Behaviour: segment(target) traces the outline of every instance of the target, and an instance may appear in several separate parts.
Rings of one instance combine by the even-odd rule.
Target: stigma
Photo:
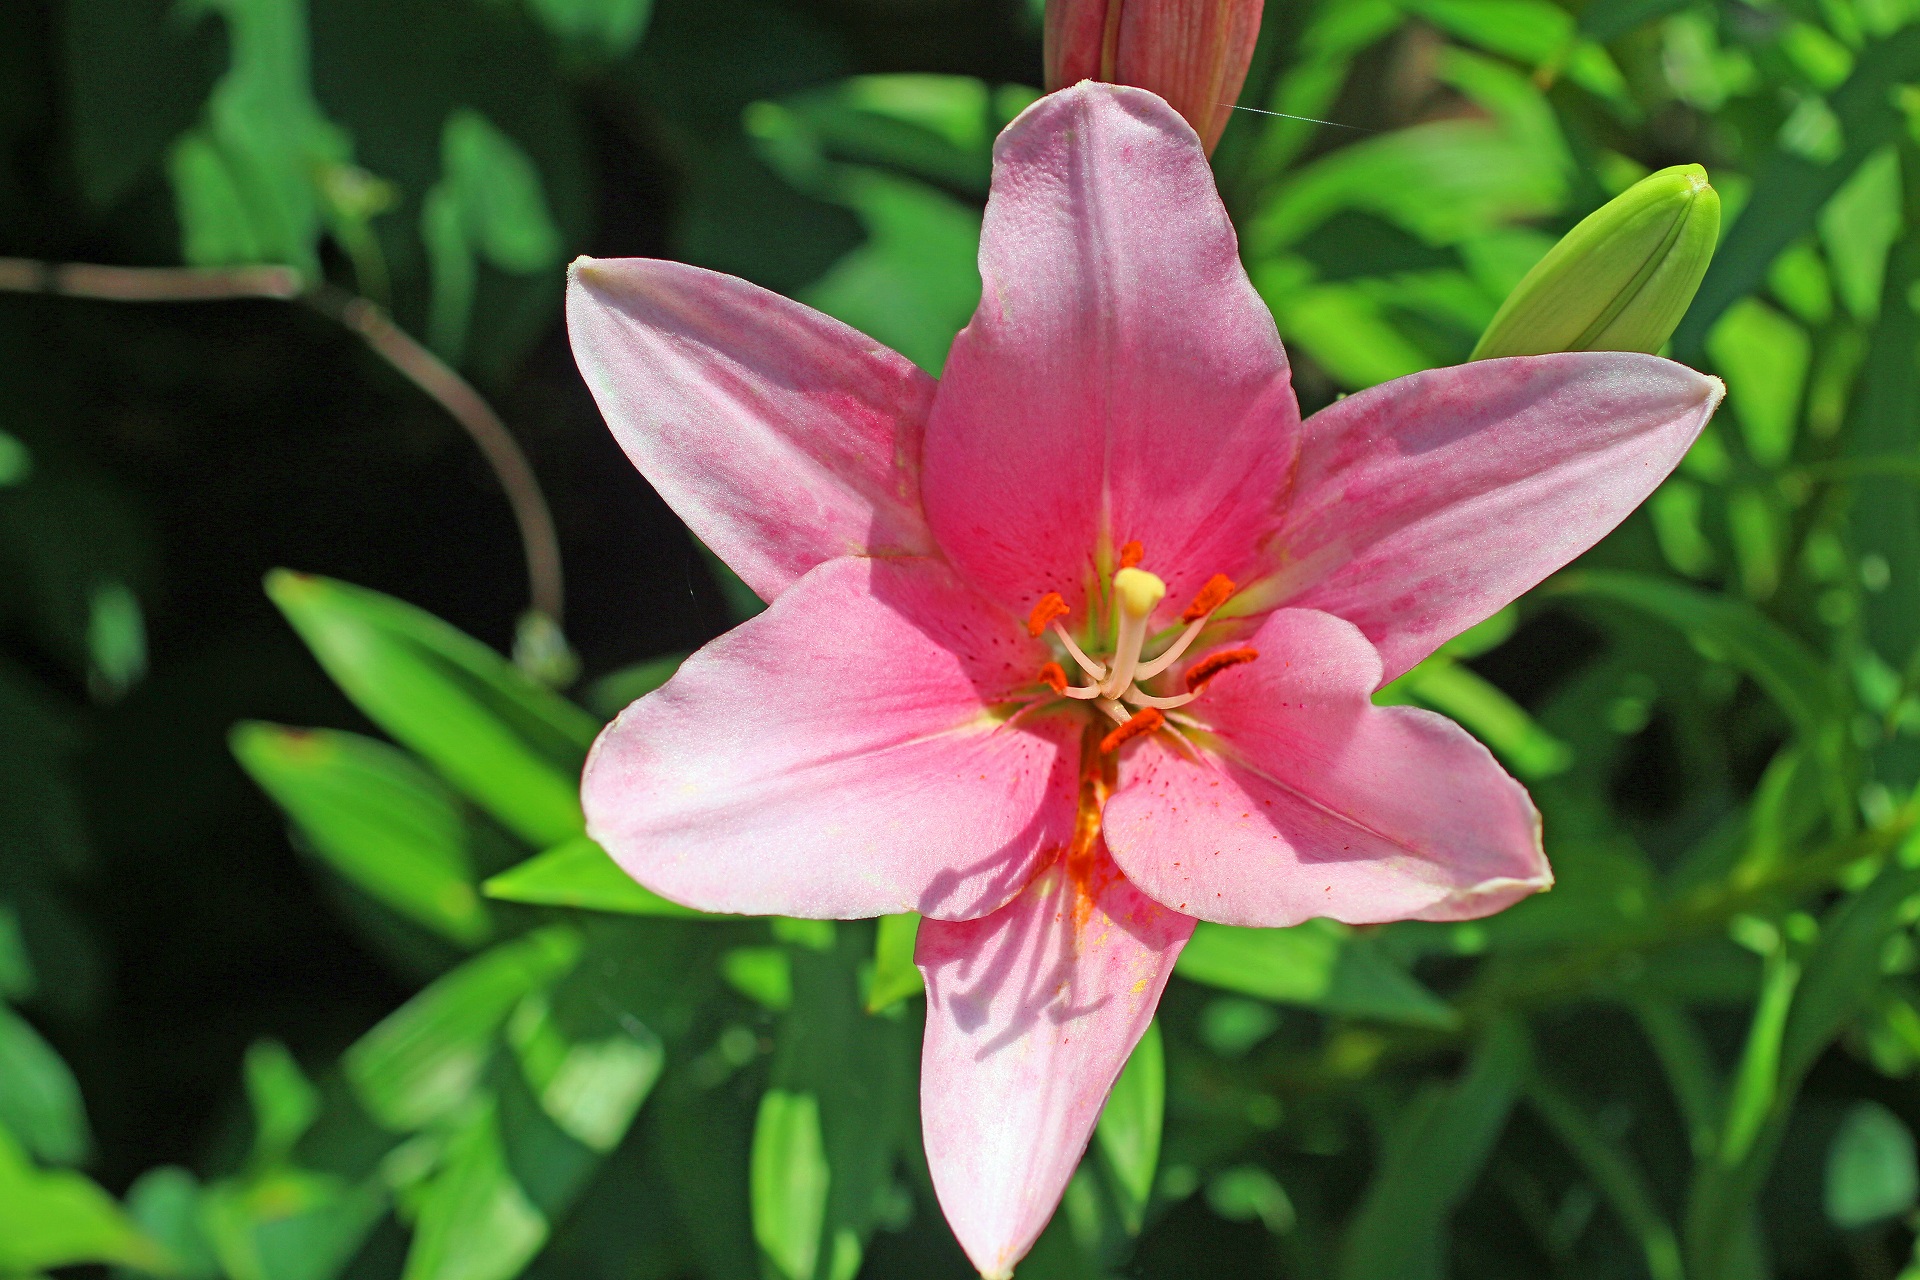
[[[1037,677],[1055,696],[1090,702],[1118,725],[1099,742],[1102,753],[1116,752],[1125,743],[1171,728],[1165,713],[1195,701],[1210,680],[1228,668],[1255,660],[1259,653],[1248,646],[1216,651],[1184,671],[1178,692],[1156,695],[1143,686],[1176,664],[1238,587],[1219,573],[1209,579],[1179,616],[1184,628],[1156,654],[1147,656],[1152,616],[1168,595],[1164,580],[1142,567],[1145,549],[1135,540],[1122,546],[1118,566],[1111,578],[1112,642],[1110,654],[1102,644],[1082,645],[1065,624],[1073,612],[1059,592],[1045,593],[1027,618],[1031,636],[1049,635],[1088,683],[1070,684],[1067,666],[1058,661],[1044,663]],[[1088,647],[1103,651],[1099,658],[1087,652]]]

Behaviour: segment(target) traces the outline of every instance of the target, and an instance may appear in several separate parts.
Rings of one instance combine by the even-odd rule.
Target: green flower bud
[[[1592,350],[1658,352],[1685,313],[1709,264],[1720,225],[1720,201],[1701,165],[1673,166],[1651,174],[1580,222],[1529,272],[1504,303],[1474,349],[1471,359]]]

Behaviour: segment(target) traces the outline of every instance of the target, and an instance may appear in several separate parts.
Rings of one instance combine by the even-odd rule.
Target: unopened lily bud
[[[1713,254],[1720,222],[1720,201],[1701,165],[1674,166],[1649,175],[1576,225],[1526,276],[1505,301],[1476,346],[1471,359],[1595,350],[1658,352],[1670,336],[1692,300]]]
[[[1258,35],[1263,0],[1047,0],[1044,35],[1045,86],[1049,92],[1089,79],[1146,88],[1165,99],[1193,126],[1210,153],[1217,142],[1244,81]]]

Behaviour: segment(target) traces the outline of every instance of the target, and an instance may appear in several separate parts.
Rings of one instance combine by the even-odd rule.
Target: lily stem
[[[45,262],[0,256],[0,292],[33,293],[118,302],[180,302],[261,299],[301,303],[342,325],[360,338],[372,352],[440,406],[468,434],[499,481],[514,515],[525,557],[531,610],[559,623],[563,616],[563,570],[557,534],[548,503],[526,456],[506,424],[478,391],[447,363],[401,328],[373,301],[324,282],[309,288],[299,272],[284,266],[267,265],[220,268],[157,268]]]

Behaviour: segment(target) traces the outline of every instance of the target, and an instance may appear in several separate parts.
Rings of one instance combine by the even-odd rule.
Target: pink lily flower
[[[982,240],[983,299],[937,383],[903,358],[838,322],[747,283],[668,261],[582,259],[573,267],[568,319],[579,364],[622,448],[675,510],[771,607],[690,657],[669,684],[625,710],[596,743],[582,783],[589,830],[637,880],[673,900],[708,911],[846,919],[917,910],[928,1001],[921,1088],[926,1153],[947,1220],[983,1276],[1007,1277],[1046,1223],[1197,919],[1256,926],[1480,917],[1551,885],[1535,807],[1484,747],[1444,717],[1370,701],[1379,686],[1534,585],[1615,527],[1677,464],[1721,398],[1718,381],[1652,355],[1587,353],[1496,360],[1418,374],[1349,397],[1301,422],[1275,325],[1245,275],[1198,136],[1162,99],[1139,89],[1084,83],[1040,100],[1001,135]]]

